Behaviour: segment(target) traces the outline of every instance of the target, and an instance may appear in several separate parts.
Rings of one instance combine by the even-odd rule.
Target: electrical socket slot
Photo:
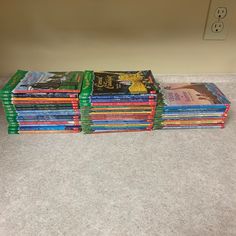
[[[227,25],[229,10],[229,0],[211,0],[210,3],[205,29],[203,38],[206,40],[223,40],[226,38],[227,30]]]

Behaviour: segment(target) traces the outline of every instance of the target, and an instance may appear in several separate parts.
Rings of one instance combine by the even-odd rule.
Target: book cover
[[[156,89],[155,85],[154,78],[150,70],[146,70],[144,71],[110,71],[96,72],[94,73],[93,90],[93,96],[106,95],[124,95],[145,94],[156,94]]]
[[[17,71],[17,73],[24,74],[23,78],[21,78],[19,82],[15,87],[13,90],[13,93],[43,93],[47,92],[51,93],[56,92],[56,93],[63,92],[80,92],[82,83],[83,76],[83,72],[76,71],[64,72],[44,72],[28,71],[24,71],[24,73],[21,71]]]
[[[160,87],[160,92],[162,95],[164,104],[167,106],[171,106],[180,105],[178,106],[198,105],[202,106],[207,105],[224,104],[228,104],[230,103],[223,93],[217,88],[217,86],[211,83],[167,83],[169,84],[164,83],[159,85]]]

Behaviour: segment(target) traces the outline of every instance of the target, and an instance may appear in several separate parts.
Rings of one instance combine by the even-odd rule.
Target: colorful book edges
[[[8,130],[9,133],[38,132],[50,133],[53,131],[62,133],[66,132],[79,132],[81,128],[80,125],[79,98],[79,92],[80,94],[83,78],[83,72],[79,71],[63,72],[39,72],[18,70],[9,80],[1,91],[0,95],[2,100],[7,120],[9,125]]]
[[[83,82],[82,91],[80,95],[81,119],[83,130],[86,133],[108,132],[116,130],[129,131],[134,129],[139,130],[151,130],[154,122],[148,122],[151,116],[152,121],[155,114],[156,100],[156,89],[154,79],[151,70],[147,70],[145,71],[111,71],[97,72],[89,71],[85,72],[84,80]],[[100,120],[100,124],[95,122]]]
[[[211,125],[213,126],[224,127],[221,125],[225,123],[225,118],[228,114],[230,107],[230,102],[215,84],[211,83],[163,83],[158,85],[158,105],[157,105],[154,125],[154,129],[158,129],[166,127],[185,127],[184,124],[188,124],[188,128],[192,126],[193,128],[197,126],[201,127],[203,126],[205,127]],[[171,117],[175,117],[175,120],[171,119]]]

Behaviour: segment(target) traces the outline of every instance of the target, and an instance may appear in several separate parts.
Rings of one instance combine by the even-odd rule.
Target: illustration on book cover
[[[29,71],[16,87],[14,91],[35,90],[54,90],[71,89],[75,89],[75,91],[78,87],[79,78],[76,72],[37,72]]]
[[[136,94],[145,93],[143,94],[155,92],[154,82],[153,77],[151,71],[131,71],[133,72],[126,71],[128,72],[115,71],[109,72],[111,71],[107,71],[103,72],[95,72],[94,85],[94,89],[93,87],[94,94],[104,94],[108,93],[127,94]]]
[[[160,90],[163,95],[164,101],[166,105],[206,105],[217,104],[221,103],[219,98],[214,90],[217,88],[213,87],[212,88],[212,84],[204,83],[174,83],[172,84],[161,84],[160,86]]]

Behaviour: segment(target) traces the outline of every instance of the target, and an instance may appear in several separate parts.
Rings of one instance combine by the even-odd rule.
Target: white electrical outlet
[[[223,40],[226,38],[227,30],[227,22],[229,11],[229,0],[211,0],[210,3],[207,20],[204,33],[204,39],[207,40]]]
[[[213,33],[221,33],[224,29],[224,23],[223,22],[219,22],[217,21],[212,24],[212,28],[211,29]]]
[[[217,18],[224,19],[226,17],[227,13],[227,7],[218,7],[215,12],[215,17]]]

